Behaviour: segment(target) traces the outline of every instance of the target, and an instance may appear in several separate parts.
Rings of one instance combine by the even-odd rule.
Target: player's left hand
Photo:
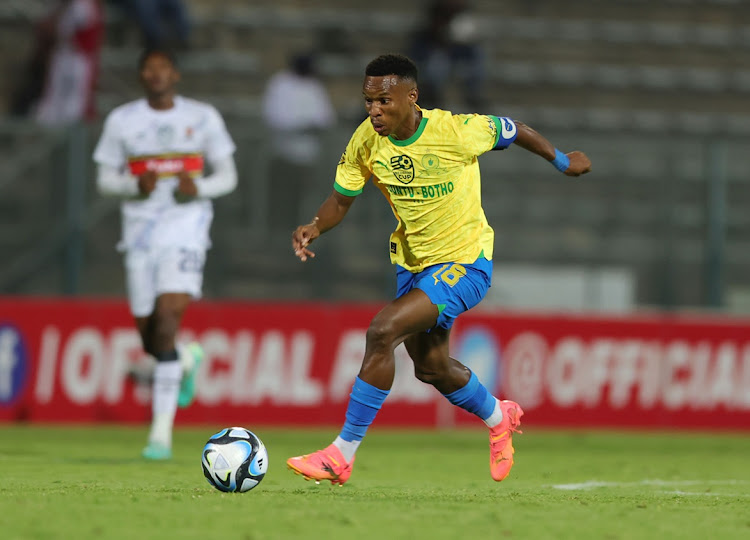
[[[292,233],[292,246],[295,254],[302,262],[307,261],[308,258],[314,258],[316,254],[308,248],[308,245],[321,235],[317,225],[317,219],[309,224],[300,226]]]
[[[198,190],[193,178],[184,170],[178,173],[177,176],[179,183],[175,190],[175,196],[182,201],[194,198],[198,195]]]
[[[591,171],[591,160],[582,152],[578,151],[574,151],[566,154],[570,161],[569,168],[563,173],[569,176],[579,176],[587,173]]]

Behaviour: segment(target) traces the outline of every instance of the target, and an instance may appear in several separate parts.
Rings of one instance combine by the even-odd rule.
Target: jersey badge
[[[440,162],[438,156],[431,154],[425,154],[421,161],[422,166],[429,172],[438,169],[440,165]]]
[[[157,138],[160,144],[170,144],[174,137],[174,131],[171,125],[160,125],[157,130]]]
[[[397,180],[404,184],[408,184],[412,182],[414,178],[414,166],[413,161],[409,156],[403,155],[393,156],[390,160],[392,171]]]

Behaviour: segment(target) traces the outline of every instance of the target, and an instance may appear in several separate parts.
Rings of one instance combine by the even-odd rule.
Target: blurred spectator
[[[26,77],[13,99],[10,113],[18,115],[33,115],[42,124],[50,126],[62,126],[82,120],[91,120],[95,115],[94,90],[97,82],[100,51],[104,28],[103,16],[100,0],[59,0],[37,26],[36,41]]]
[[[446,107],[446,88],[452,77],[457,77],[461,86],[461,97],[472,112],[480,111],[484,105],[483,90],[485,77],[484,50],[478,43],[478,24],[472,13],[468,0],[433,0],[428,4],[424,18],[424,25],[416,30],[411,39],[408,54],[420,68],[419,93],[419,104],[425,108]]]
[[[34,106],[39,100],[44,89],[45,76],[49,62],[50,52],[54,43],[51,35],[46,30],[46,26],[42,23],[35,25],[34,40],[30,57],[21,70],[22,72],[17,79],[18,84],[11,93],[9,111],[11,115],[20,117],[29,116]]]
[[[117,4],[129,16],[135,19],[143,35],[145,48],[155,48],[166,47],[183,49],[188,47],[191,30],[190,16],[187,8],[182,0],[110,0],[113,4]]]
[[[272,158],[270,168],[270,201],[277,201],[271,214],[271,228],[275,231],[291,232],[301,220],[306,221],[311,216],[301,216],[303,197],[309,191],[306,186],[315,176],[321,149],[321,138],[325,130],[333,126],[336,121],[336,116],[329,94],[317,75],[314,55],[309,52],[291,57],[290,67],[277,73],[270,78],[263,96],[263,116],[271,135]]]

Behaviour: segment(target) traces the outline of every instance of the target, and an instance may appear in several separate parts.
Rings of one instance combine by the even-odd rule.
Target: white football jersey
[[[148,170],[156,170],[159,176],[155,190],[146,198],[129,199],[122,202],[122,240],[118,246],[120,250],[157,248],[161,246],[181,246],[206,249],[210,246],[209,231],[213,216],[213,207],[210,199],[198,198],[185,203],[175,200],[174,191],[178,183],[176,173],[184,169],[196,178],[204,176],[204,162],[214,162],[233,155],[235,146],[218,111],[211,105],[176,95],[173,108],[166,110],[153,110],[144,98],[117,107],[107,116],[102,134],[94,152],[94,159],[97,163],[129,171],[135,177]]]

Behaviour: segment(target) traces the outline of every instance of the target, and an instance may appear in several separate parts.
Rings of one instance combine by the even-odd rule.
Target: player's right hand
[[[158,177],[157,172],[150,170],[145,172],[138,177],[138,186],[139,190],[142,195],[149,195],[155,188]]]
[[[566,154],[570,161],[569,168],[563,173],[569,176],[579,176],[587,173],[591,171],[591,160],[582,152],[578,151],[574,151]]]
[[[300,226],[292,233],[292,245],[295,255],[303,262],[310,258],[315,258],[315,253],[308,249],[309,244],[315,239],[320,236],[320,231],[315,220],[312,223]]]

